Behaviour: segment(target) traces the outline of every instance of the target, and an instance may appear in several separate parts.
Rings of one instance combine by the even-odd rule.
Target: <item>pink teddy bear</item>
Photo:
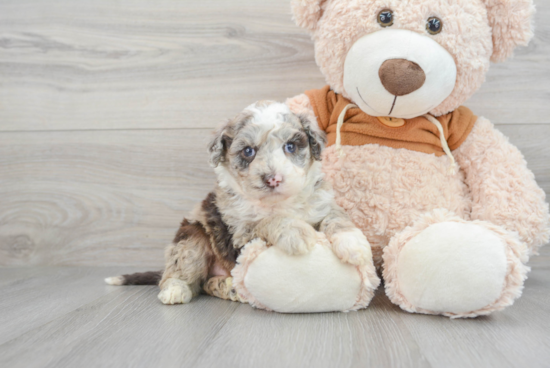
[[[386,292],[391,301],[406,311],[455,317],[471,317],[488,314],[510,305],[520,296],[529,268],[526,264],[530,256],[550,240],[549,210],[544,191],[539,188],[520,151],[485,118],[475,116],[468,108],[460,106],[483,84],[490,62],[505,61],[517,45],[526,45],[532,36],[531,19],[535,9],[531,0],[291,0],[295,21],[310,32],[315,44],[316,60],[329,85],[289,99],[287,103],[294,112],[307,115],[328,135],[328,148],[324,151],[323,170],[334,188],[337,203],[345,209],[370,242],[374,263],[382,273]],[[246,280],[241,261],[240,287],[253,299],[245,284]],[[254,256],[241,260],[253,262]]]

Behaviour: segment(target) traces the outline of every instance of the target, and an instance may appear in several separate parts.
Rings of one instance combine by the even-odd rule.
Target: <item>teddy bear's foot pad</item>
[[[309,253],[299,256],[290,256],[277,247],[271,247],[261,253],[249,267],[244,282],[248,290],[257,300],[270,309],[280,312],[289,313],[341,311],[349,310],[355,305],[361,286],[361,277],[356,267],[341,262],[327,246],[316,244]]]
[[[400,253],[397,265],[397,275],[401,294],[418,310],[424,310],[437,313],[446,313],[461,314],[479,310],[496,301],[503,291],[507,269],[506,244],[489,229],[472,223],[442,222],[428,227],[409,241]]]

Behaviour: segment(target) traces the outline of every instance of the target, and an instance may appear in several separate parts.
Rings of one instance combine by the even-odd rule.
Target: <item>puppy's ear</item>
[[[217,167],[220,163],[225,161],[227,152],[232,143],[233,139],[227,132],[230,121],[229,121],[221,127],[216,131],[215,130],[214,136],[208,146],[208,151],[210,155],[209,163],[213,168]]]
[[[305,132],[308,137],[309,144],[312,156],[316,161],[321,161],[321,154],[327,142],[326,138],[326,134],[318,128],[316,122],[312,122],[308,116],[304,115],[297,115]]]
[[[483,0],[487,9],[489,24],[491,26],[493,35],[493,54],[490,61],[497,62],[505,61],[511,55],[516,46],[526,46],[533,36],[532,24],[535,11],[533,0]]]
[[[227,153],[234,139],[242,128],[249,122],[253,115],[250,111],[245,110],[240,113],[233,119],[229,120],[218,129],[214,134],[214,136],[209,145],[208,151],[210,154],[210,163],[213,168],[217,167],[221,162],[225,162],[226,160]]]
[[[322,16],[324,9],[329,0],[291,0],[291,8],[293,15],[293,17],[297,25],[308,30],[308,31],[313,32],[317,29],[317,25],[319,21]]]

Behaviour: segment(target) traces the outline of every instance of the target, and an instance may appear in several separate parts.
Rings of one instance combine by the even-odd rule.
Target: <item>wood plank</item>
[[[528,47],[520,47],[516,49],[514,57],[503,63],[491,65],[486,81],[475,95],[464,104],[469,107],[479,116],[483,116],[501,124],[509,124],[550,123],[550,106],[548,102],[550,98],[549,90],[547,81],[550,80],[550,70],[547,66],[550,62],[550,24],[547,20],[550,16],[550,2],[534,0],[537,11],[534,24],[535,36]]]
[[[103,278],[108,276],[137,270],[121,267],[111,269],[89,268],[59,268],[38,270],[34,276],[26,279],[18,280],[0,286],[0,311],[0,344],[4,343],[53,320],[115,290],[117,288],[103,284]],[[3,273],[11,271],[4,270]]]
[[[535,270],[549,270],[550,268],[550,246],[546,246],[541,248],[538,256],[535,256],[530,259],[529,263],[532,269]]]
[[[215,337],[211,344],[195,364],[200,367],[214,367],[224,362],[223,366],[232,367],[395,367],[401,366],[414,367],[426,367],[430,366],[414,340],[397,315],[382,302],[385,297],[380,289],[370,308],[359,312],[310,314],[280,314],[251,309],[247,304],[239,307],[232,317]]]
[[[121,367],[191,367],[193,362],[207,347],[210,341],[225,323],[238,305],[236,303],[205,296],[198,298],[188,305],[164,306],[155,298],[159,288],[151,286],[115,287],[102,286],[115,290],[110,293],[0,346],[0,365],[8,367],[102,367],[106,366]]]
[[[550,146],[546,143],[547,137],[550,137],[550,124],[538,125],[524,124],[526,125],[516,125],[496,124],[497,129],[501,131],[505,136],[509,137],[510,142],[520,149],[526,160],[529,168],[535,175],[537,181],[540,187],[545,190],[547,198],[547,203],[550,199]]]
[[[309,36],[292,23],[289,2],[276,0],[241,0],[228,2],[223,0],[183,1],[160,0],[154,3],[139,1],[57,1],[56,6],[33,0],[0,3],[0,34],[4,47],[0,47],[0,130],[46,130],[148,128],[214,127],[220,121],[234,115],[254,101],[261,99],[283,99],[302,92],[306,88],[323,85],[323,79],[314,62],[313,51]]]
[[[434,316],[421,316],[400,312],[401,319],[433,367],[497,366],[502,367],[516,367],[520,366],[539,367],[546,367],[550,358],[550,336],[547,332],[550,328],[550,286],[548,282],[550,275],[550,247],[541,248],[541,256],[532,258],[530,263],[532,270],[526,282],[522,297],[511,307],[486,317],[462,320],[451,320]]]
[[[287,366],[291,367],[312,366],[318,367],[393,366],[418,366],[446,367],[485,366],[514,367],[520,366],[545,367],[550,357],[548,327],[550,321],[548,309],[539,309],[532,299],[532,279],[541,278],[541,270],[535,270],[527,284],[525,295],[512,307],[488,317],[463,320],[452,320],[437,316],[428,316],[406,313],[390,303],[382,290],[378,290],[377,295],[367,310],[358,313],[340,314],[282,316],[275,314],[264,317],[259,310],[257,316],[241,307],[218,334],[209,349],[198,362],[198,366],[214,367],[224,358],[229,366]],[[265,333],[266,327],[256,327],[256,321],[261,321],[262,325],[274,326],[272,334]],[[544,291],[547,296],[550,288],[545,282]]]
[[[12,283],[15,281],[17,281],[31,278],[46,274],[50,272],[55,272],[52,268],[45,266],[40,267],[27,267],[23,268],[19,267],[0,267],[0,286]]]
[[[100,131],[0,133],[0,237],[0,265],[80,265],[101,266],[116,265],[161,267],[163,263],[163,249],[171,240],[183,216],[211,190],[216,180],[208,164],[205,146],[210,134],[208,130],[159,130],[155,131]],[[550,125],[501,125],[501,130],[512,137],[511,141],[522,149],[541,186],[550,194],[550,147],[540,138],[550,136]]]
[[[41,130],[177,128],[212,128],[221,120],[232,116],[249,104],[260,99],[283,100],[309,89],[324,86],[324,79],[314,61],[313,45],[309,36],[292,23],[288,0],[265,0],[260,3],[254,0],[154,1],[121,0],[117,1],[57,0],[55,6],[38,0],[14,0],[0,2],[0,131]],[[536,38],[529,47],[518,49],[515,58],[502,64],[493,65],[481,90],[466,103],[477,113],[504,124],[548,123],[550,114],[547,83],[550,73],[547,66],[550,61],[550,23],[546,22],[550,14],[550,4],[538,2]]]
[[[163,249],[172,239],[183,216],[213,188],[215,181],[212,169],[208,166],[205,148],[209,131],[189,131],[77,132],[50,132],[46,139],[42,133],[20,133],[0,134],[0,175],[2,182],[0,189],[0,263],[6,265],[47,264],[64,265],[154,265],[163,266]]]
[[[523,295],[513,306],[489,316],[465,320],[451,320],[434,316],[421,316],[404,313],[401,314],[401,319],[416,341],[432,366],[447,367],[482,366],[515,367],[547,367],[550,360],[550,310],[547,305],[542,305],[541,298],[549,299],[548,271],[534,270],[526,282]]]
[[[208,350],[197,363],[198,366],[213,367],[224,359],[228,366],[251,367],[255,366],[270,367],[274,366],[297,367],[310,366],[319,367],[400,366],[411,367],[418,366],[445,367],[485,366],[514,367],[520,366],[545,367],[550,357],[548,329],[550,322],[548,310],[539,309],[530,299],[530,285],[528,281],[526,295],[512,307],[488,317],[463,320],[452,320],[438,316],[428,316],[408,313],[391,304],[381,288],[367,310],[348,314],[292,315],[265,314],[261,311],[248,311],[244,306],[240,308],[217,335]],[[546,294],[550,291],[548,285],[544,285]],[[534,277],[540,277],[535,271]]]
[[[116,287],[102,285],[102,278],[115,273],[133,271],[127,268],[63,268],[45,269],[30,282],[0,288],[0,294],[9,296],[0,300],[0,308],[6,316],[0,316],[0,366],[15,367],[129,366],[196,367],[359,367],[369,366],[430,367],[496,366],[503,367],[545,367],[550,357],[550,337],[547,332],[550,324],[549,308],[542,309],[536,300],[541,293],[549,296],[548,265],[534,267],[523,296],[514,306],[486,317],[462,320],[452,320],[442,317],[406,313],[390,303],[381,287],[368,309],[358,312],[291,315],[273,313],[254,309],[249,306],[203,296],[184,306],[164,306],[156,300],[157,288],[150,286]],[[82,292],[102,287],[105,291],[83,304]],[[43,320],[32,328],[25,319],[35,316]]]

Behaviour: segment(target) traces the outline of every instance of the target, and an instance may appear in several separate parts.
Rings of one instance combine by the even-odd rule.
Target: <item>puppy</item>
[[[355,265],[371,262],[370,246],[364,235],[356,228],[347,215],[335,202],[332,188],[323,178],[321,167],[321,154],[326,138],[307,117],[294,115],[285,104],[268,101],[260,101],[250,106],[218,130],[209,146],[210,160],[218,179],[214,190],[182,223],[172,244],[167,247],[165,254],[166,263],[164,272],[141,273],[108,278],[106,282],[112,285],[159,284],[161,290],[158,297],[165,304],[187,303],[202,290],[208,294],[225,299],[244,302],[234,291],[230,275],[242,247],[255,238],[261,238],[271,246],[279,247],[290,255],[300,255],[308,252],[316,243],[316,231],[323,232],[332,244],[334,253],[343,261]]]

